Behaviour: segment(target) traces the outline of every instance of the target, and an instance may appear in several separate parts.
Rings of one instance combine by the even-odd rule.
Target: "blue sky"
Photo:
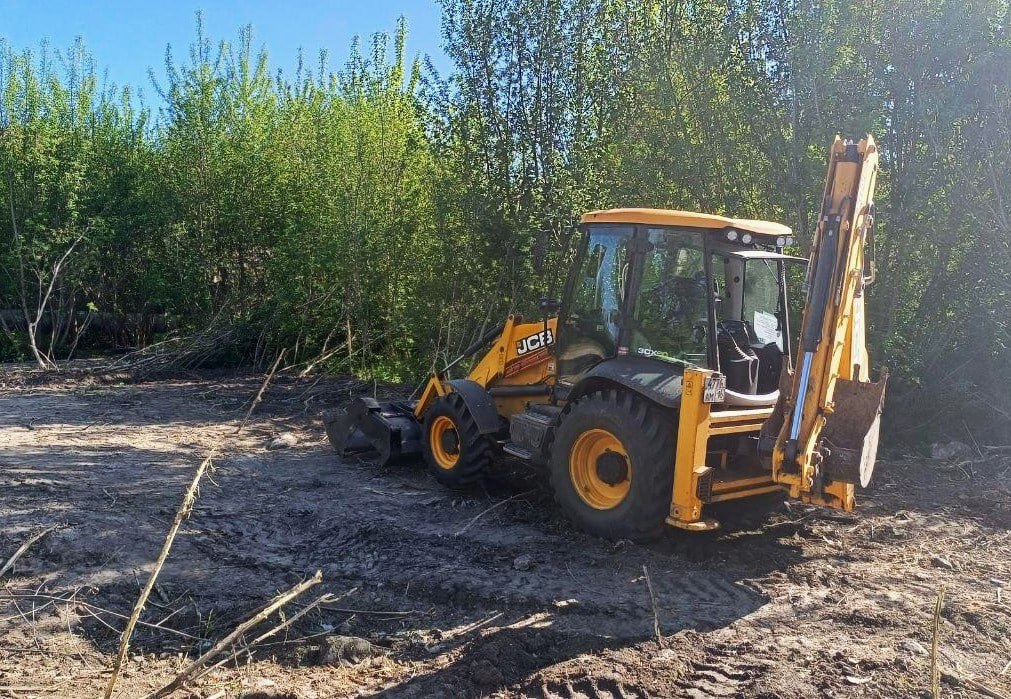
[[[332,65],[342,65],[353,36],[358,35],[366,42],[375,31],[393,31],[398,16],[406,16],[409,28],[408,53],[430,55],[440,71],[449,66],[440,49],[440,12],[435,0],[369,0],[357,3],[351,0],[161,0],[0,0],[0,35],[18,49],[38,47],[40,40],[47,39],[53,48],[69,48],[78,36],[82,37],[101,70],[107,70],[108,79],[120,85],[128,84],[141,87],[147,103],[157,100],[148,75],[149,67],[162,75],[166,45],[171,44],[175,57],[184,58],[195,35],[196,11],[203,10],[207,34],[213,39],[235,39],[241,26],[252,24],[255,46],[266,46],[272,68],[293,72],[299,46],[304,49],[308,66],[315,68],[319,49],[328,49]]]

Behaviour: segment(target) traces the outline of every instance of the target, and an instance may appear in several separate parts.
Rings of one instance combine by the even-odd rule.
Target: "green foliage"
[[[896,429],[910,435],[956,416],[1011,425],[1011,400],[1000,388],[1010,381],[1008,302],[1011,298],[1011,29],[1009,0],[786,0],[772,4],[757,0],[441,0],[444,48],[454,67],[442,77],[405,54],[406,24],[353,46],[342,69],[300,67],[295,76],[276,75],[247,27],[234,42],[212,42],[198,17],[196,39],[181,62],[170,50],[160,104],[154,116],[127,91],[99,87],[93,61],[80,43],[65,54],[0,47],[0,253],[4,358],[24,354],[27,323],[37,315],[39,343],[61,357],[78,344],[140,346],[168,333],[230,326],[229,362],[269,361],[285,346],[290,360],[388,379],[404,379],[457,352],[508,311],[531,311],[538,296],[559,293],[567,269],[571,224],[582,211],[613,206],[670,207],[785,220],[808,245],[821,191],[827,146],[835,134],[877,136],[884,165],[877,198],[879,282],[869,291],[869,318],[876,359],[895,371]],[[40,312],[40,299],[51,281],[55,290]]]
[[[419,72],[407,64],[404,49],[405,29],[402,24],[394,38],[392,55],[385,35],[376,35],[368,57],[355,45],[344,71],[324,77],[307,77],[283,95],[282,110],[287,117],[278,145],[287,155],[283,178],[287,213],[268,271],[275,296],[278,340],[294,338],[312,354],[333,351],[358,371],[389,376],[409,369],[417,358],[413,341],[430,339],[434,330],[427,318],[441,290],[439,257],[445,253],[434,224],[434,185],[435,160],[414,94]]]
[[[800,229],[810,231],[818,191],[812,183],[823,168],[824,156],[817,146],[837,131],[875,134],[880,142],[883,170],[877,196],[879,281],[869,291],[869,323],[876,358],[893,369],[896,428],[911,436],[929,433],[948,422],[958,426],[958,438],[966,438],[960,422],[994,424],[995,411],[1006,431],[1011,403],[1002,387],[1009,381],[1007,306],[1011,261],[1008,251],[1008,142],[1011,112],[1008,107],[1011,54],[1008,22],[1011,5],[1005,0],[968,3],[951,0],[829,1],[798,0],[773,21],[782,33],[771,45],[784,112],[791,114],[791,150],[800,155],[790,160]]]
[[[4,216],[0,216],[0,235],[6,243],[0,250],[0,294],[3,299],[4,330],[10,342],[16,342],[17,329],[27,329],[30,346],[42,349],[32,338],[44,329],[48,350],[43,350],[40,363],[58,346],[73,344],[82,328],[79,310],[86,301],[102,302],[118,285],[129,284],[131,258],[124,235],[138,222],[143,206],[135,190],[142,184],[138,169],[151,158],[152,144],[145,132],[147,113],[133,109],[128,92],[100,91],[94,63],[79,41],[68,53],[50,52],[44,44],[37,56],[29,51],[18,53],[0,41],[0,178]]]

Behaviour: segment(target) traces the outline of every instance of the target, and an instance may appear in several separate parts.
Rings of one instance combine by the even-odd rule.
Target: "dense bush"
[[[343,69],[331,71],[326,60],[282,79],[244,29],[234,43],[210,41],[201,28],[183,61],[170,52],[157,106],[139,107],[132,93],[101,87],[94,61],[80,43],[65,53],[20,51],[0,43],[0,205],[0,314],[5,358],[33,356],[42,364],[75,352],[141,347],[169,335],[227,326],[229,343],[218,360],[261,362],[288,347],[288,362],[313,362],[382,378],[406,377],[462,347],[509,309],[529,310],[537,295],[561,289],[571,224],[580,211],[616,205],[688,208],[782,220],[794,226],[803,247],[810,238],[832,135],[876,134],[884,168],[878,191],[878,282],[869,293],[869,319],[876,360],[894,369],[892,433],[915,438],[940,425],[965,433],[958,416],[1005,431],[1011,422],[1008,304],[1011,287],[1011,11],[1008,0],[886,0],[706,0],[690,3],[655,0],[442,0],[443,44],[454,68],[443,77],[404,54],[405,26],[353,47]]]

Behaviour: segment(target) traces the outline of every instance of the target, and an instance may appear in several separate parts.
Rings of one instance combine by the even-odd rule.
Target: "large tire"
[[[462,489],[480,479],[493,458],[493,443],[491,439],[481,434],[463,399],[454,392],[437,399],[425,415],[422,433],[422,451],[430,472],[442,484],[451,488]]]
[[[564,414],[550,447],[550,481],[557,501],[565,513],[584,531],[609,539],[649,540],[663,531],[672,496],[676,442],[675,417],[628,391],[606,390],[579,398]]]

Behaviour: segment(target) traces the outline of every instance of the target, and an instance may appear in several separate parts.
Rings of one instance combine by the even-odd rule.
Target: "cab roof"
[[[639,208],[618,208],[588,212],[581,217],[581,223],[616,223],[687,227],[714,229],[732,228],[757,234],[775,237],[792,235],[790,227],[778,223],[758,220],[737,219],[711,214],[674,210]]]

